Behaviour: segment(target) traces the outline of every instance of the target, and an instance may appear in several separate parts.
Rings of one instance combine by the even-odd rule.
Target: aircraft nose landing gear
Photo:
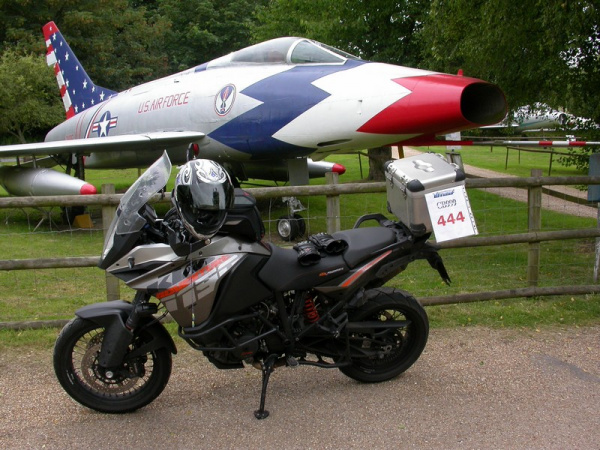
[[[299,237],[303,236],[306,232],[306,224],[304,218],[297,213],[305,209],[299,200],[294,197],[287,197],[282,199],[288,204],[289,214],[280,217],[277,222],[277,231],[280,238],[285,241],[292,241]]]

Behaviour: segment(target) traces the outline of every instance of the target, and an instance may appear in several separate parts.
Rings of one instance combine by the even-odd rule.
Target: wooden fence
[[[541,231],[540,227],[542,187],[552,185],[600,185],[600,176],[543,177],[540,170],[525,178],[494,178],[466,179],[466,188],[524,188],[528,190],[529,228],[527,233],[482,237],[474,236],[443,242],[436,245],[440,249],[448,249],[517,244],[524,243],[529,244],[528,261],[528,287],[505,290],[419,298],[423,305],[434,305],[549,295],[579,295],[600,293],[600,285],[584,285],[545,287],[538,287],[539,261],[539,244],[543,241],[589,238],[600,238],[600,228],[594,228],[551,231]],[[324,195],[328,197],[327,208],[328,232],[335,232],[339,227],[340,207],[339,196],[361,193],[375,193],[386,192],[386,182],[337,184],[335,178],[326,185],[291,187],[248,188],[248,191],[258,199],[264,199],[294,196],[298,197]],[[103,186],[103,194],[88,196],[28,197],[0,198],[0,208],[92,206],[102,206],[104,230],[108,225],[122,195],[114,193],[114,188]],[[0,260],[0,270],[21,270],[55,268],[96,267],[100,257],[71,257],[67,258]],[[53,325],[62,325],[65,321],[17,323],[0,323],[0,328],[35,328]],[[107,299],[119,298],[118,285],[115,278],[107,275]],[[170,202],[170,193],[163,196],[155,196],[152,201]]]

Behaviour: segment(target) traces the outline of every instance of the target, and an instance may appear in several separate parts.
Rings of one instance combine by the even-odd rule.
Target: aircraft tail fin
[[[67,119],[117,94],[117,92],[95,85],[85,71],[55,23],[51,21],[43,27],[43,31],[47,49],[46,59],[49,66],[53,66],[66,113]]]

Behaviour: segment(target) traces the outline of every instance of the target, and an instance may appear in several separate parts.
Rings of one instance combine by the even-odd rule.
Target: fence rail
[[[258,199],[265,199],[294,196],[298,197],[320,195],[330,196],[352,194],[386,192],[386,182],[374,182],[370,183],[355,183],[303,186],[287,186],[245,189]],[[59,207],[80,206],[117,206],[123,194],[100,194],[86,196],[74,195],[33,197],[12,197],[0,198],[0,208],[47,207],[55,206]],[[467,188],[503,188],[513,187],[520,188],[539,187],[547,185],[600,185],[600,176],[540,177],[520,178],[515,177],[499,178],[467,178],[466,183]],[[161,201],[168,202],[171,198],[170,192],[163,195],[158,194],[151,200],[156,202]]]
[[[437,244],[438,249],[450,249],[527,243],[531,246],[530,251],[535,251],[535,246],[543,241],[589,238],[600,238],[600,228],[548,231],[529,230],[531,232],[498,236],[470,237],[444,242]],[[579,295],[600,293],[600,285],[561,286],[540,288],[534,285],[525,288],[419,298],[424,305],[435,305],[548,295]],[[293,187],[250,188],[246,190],[259,199],[266,199],[290,196],[297,197],[323,195],[330,197],[361,193],[380,193],[386,190],[386,182],[356,183]],[[600,185],[600,176],[590,177],[586,176],[556,177],[533,176],[525,178],[508,177],[504,178],[468,178],[465,185],[469,188],[527,188],[530,192],[530,203],[532,191],[541,196],[542,186],[555,185]],[[103,217],[119,203],[122,194],[109,193],[89,196],[27,197],[0,198],[0,208],[91,206],[103,206]],[[17,270],[95,267],[100,257],[70,257],[63,258],[0,260],[0,270],[8,271]],[[65,320],[13,323],[0,323],[0,328],[20,329],[25,328],[37,328],[63,325]],[[170,193],[153,197],[152,202],[169,202],[171,198]],[[107,278],[107,288],[114,295],[114,283],[111,288]],[[328,211],[327,215],[340,215],[339,211]],[[339,202],[330,202],[335,205],[339,208]]]

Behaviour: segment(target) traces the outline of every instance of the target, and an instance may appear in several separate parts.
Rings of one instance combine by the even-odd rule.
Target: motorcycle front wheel
[[[371,383],[385,381],[393,378],[405,371],[418,359],[425,347],[428,338],[429,324],[426,312],[416,299],[404,291],[387,288],[381,288],[367,291],[368,301],[350,315],[349,322],[398,321],[401,326],[393,329],[381,330],[376,329],[375,332],[352,332],[348,335],[351,354],[351,365],[340,367],[340,371],[349,377],[358,381]]]
[[[75,318],[64,327],[56,341],[54,349],[54,369],[59,382],[68,394],[79,403],[97,411],[109,413],[124,413],[136,410],[152,402],[164,389],[170,377],[172,363],[170,351],[166,348],[159,348],[134,358],[125,358],[120,367],[107,370],[98,365],[98,357],[104,336],[104,328],[88,320]],[[150,341],[152,336],[142,330],[133,340],[129,347],[128,353]]]

